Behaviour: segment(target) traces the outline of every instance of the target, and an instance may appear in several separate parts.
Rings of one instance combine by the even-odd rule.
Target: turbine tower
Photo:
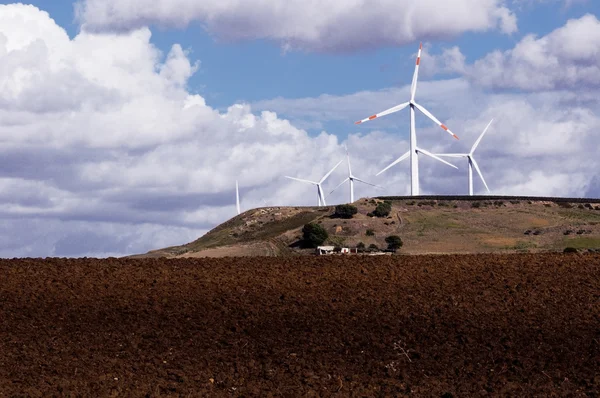
[[[354,176],[351,169],[350,159],[347,147],[345,146],[346,151],[346,155],[348,167],[348,177],[345,179],[329,193],[329,195],[346,182],[349,181],[350,191],[350,203],[354,203],[354,181],[360,182],[374,187],[379,187],[379,186],[369,183],[365,181]]]
[[[236,203],[237,213],[238,215],[241,214],[240,204],[239,191],[239,187],[237,179],[236,182]]]
[[[325,197],[322,188],[322,184],[330,175],[343,161],[342,159],[318,182],[296,178],[295,177],[285,176],[286,178],[306,183],[309,183],[317,186],[318,206],[326,206]]]
[[[493,118],[488,124],[476,141],[472,147],[470,153],[438,154],[436,155],[442,157],[461,158],[466,157],[468,160],[468,173],[469,195],[473,196],[473,167],[474,167],[482,181],[488,192],[490,192],[489,188],[486,183],[478,165],[476,161],[473,156],[474,152],[493,121]]]
[[[419,47],[411,88],[411,95],[409,101],[396,106],[362,120],[356,122],[355,124],[360,124],[376,118],[400,111],[409,106],[410,108],[410,151],[395,161],[379,173],[377,175],[383,172],[407,157],[410,156],[411,162],[411,195],[416,196],[420,194],[418,160],[418,154],[421,153],[454,167],[453,165],[422,149],[417,146],[417,140],[415,128],[415,108],[426,116],[455,138],[459,139],[449,128],[442,123],[432,114],[422,106],[415,102],[415,98],[422,47],[422,42]]]

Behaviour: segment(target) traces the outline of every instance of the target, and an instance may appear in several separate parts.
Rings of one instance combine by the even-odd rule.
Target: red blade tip
[[[454,134],[453,133],[453,137],[458,140],[459,140],[459,137]]]
[[[421,41],[419,48],[420,49],[422,49],[422,43]]]
[[[363,123],[361,122],[363,121],[358,121],[354,123],[357,125]]]

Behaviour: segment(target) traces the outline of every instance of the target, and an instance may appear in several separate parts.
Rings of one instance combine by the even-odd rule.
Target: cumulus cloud
[[[0,250],[2,255],[51,255],[126,254],[188,241],[235,214],[234,181],[240,179],[243,208],[257,207],[265,197],[276,203],[285,200],[292,204],[313,204],[312,198],[302,201],[306,187],[286,184],[282,176],[302,172],[305,178],[315,178],[330,167],[332,155],[342,153],[336,137],[326,133],[313,137],[268,110],[255,114],[248,105],[233,105],[224,113],[207,106],[202,97],[190,94],[186,88],[187,80],[200,67],[178,44],[165,55],[150,43],[151,33],[146,27],[123,34],[82,32],[72,39],[45,13],[32,6],[18,5],[0,5],[0,174],[1,202],[0,219],[4,220],[6,240]],[[33,226],[41,232],[32,233]]]
[[[223,40],[268,39],[277,42],[286,50],[296,49],[309,51],[342,52],[410,43],[416,40],[443,39],[466,32],[476,32],[498,30],[504,33],[514,33],[517,29],[516,16],[506,7],[504,0],[387,0],[383,1],[361,0],[291,0],[283,2],[274,0],[229,0],[217,2],[186,0],[81,0],[76,7],[78,18],[85,30],[92,31],[118,30],[125,31],[155,24],[170,26],[185,26],[194,21],[200,22],[210,33]]]
[[[485,88],[500,89],[514,89],[534,91],[583,88],[587,89],[600,87],[600,22],[595,15],[588,14],[580,18],[567,21],[565,25],[544,36],[527,35],[516,44],[514,48],[504,51],[494,51],[471,64],[464,65],[464,57],[458,48],[445,49],[443,54],[433,56],[432,68],[435,72],[463,74],[475,83]]]

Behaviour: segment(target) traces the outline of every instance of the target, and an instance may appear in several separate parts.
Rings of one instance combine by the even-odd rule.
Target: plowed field
[[[600,255],[522,255],[466,255],[426,256],[181,259],[173,260],[90,259],[0,260],[0,396],[333,396],[599,396],[600,386]]]

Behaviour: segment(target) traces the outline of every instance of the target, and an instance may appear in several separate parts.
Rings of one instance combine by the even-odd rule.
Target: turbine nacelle
[[[325,196],[323,192],[322,184],[344,160],[341,160],[318,182],[287,176],[284,177],[290,179],[301,182],[312,184],[317,186],[318,206],[326,206]]]
[[[477,162],[473,156],[475,150],[478,146],[493,121],[493,118],[485,128],[472,147],[469,153],[457,153],[435,154],[440,157],[459,158],[467,158],[469,167],[468,171],[469,187],[469,195],[473,195],[473,187],[472,168],[474,167],[485,187],[489,194],[490,190],[485,180],[479,167]]]

